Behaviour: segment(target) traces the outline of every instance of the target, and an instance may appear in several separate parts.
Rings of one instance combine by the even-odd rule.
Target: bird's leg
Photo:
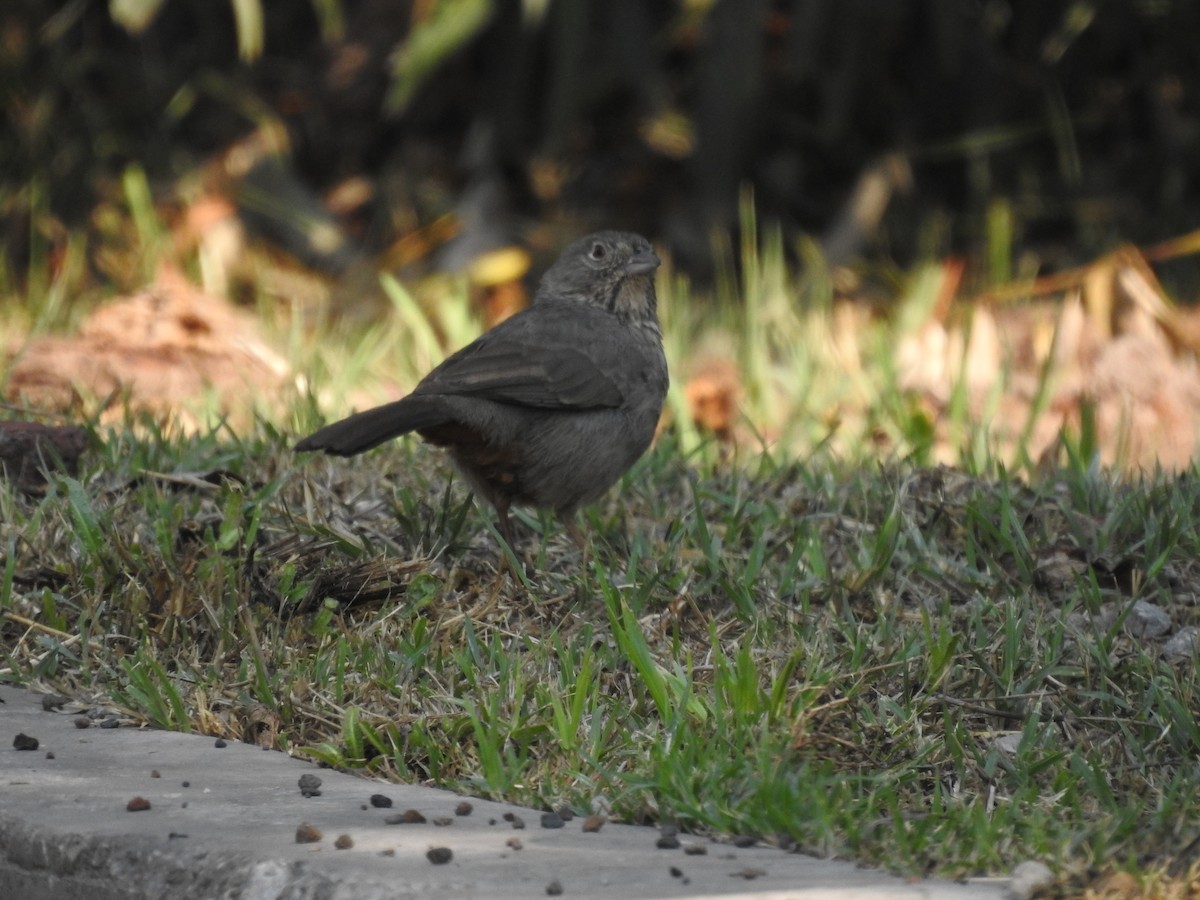
[[[515,542],[513,536],[511,520],[509,514],[509,509],[508,505],[497,505],[496,510],[498,518],[498,525],[501,535],[509,548],[515,550]]]
[[[585,568],[588,565],[589,555],[588,547],[584,533],[577,523],[573,514],[563,513],[558,513],[557,517],[573,541],[580,550]]]

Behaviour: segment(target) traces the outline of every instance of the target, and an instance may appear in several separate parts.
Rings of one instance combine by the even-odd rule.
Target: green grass
[[[913,872],[994,873],[1032,856],[1069,871],[1087,864],[1133,865],[1146,845],[1177,850],[1196,830],[1199,737],[1197,667],[1163,660],[1159,641],[1129,636],[1124,615],[1099,625],[1102,605],[1144,599],[1169,608],[1178,625],[1196,622],[1197,484],[1192,476],[1121,485],[1075,467],[1039,488],[942,469],[760,461],[747,469],[688,465],[668,437],[588,519],[595,538],[588,565],[552,524],[524,545],[540,566],[525,586],[501,575],[491,531],[430,450],[404,442],[353,462],[293,459],[281,435],[265,428],[254,436],[173,440],[113,431],[79,480],[58,478],[40,500],[0,493],[5,551],[1,677],[115,702],[152,725],[255,739],[264,720],[273,723],[278,746],[336,765],[533,804],[565,803],[635,821],[671,820],[699,832],[746,835]],[[1056,553],[1069,551],[1095,560],[1066,579],[1047,575]],[[144,472],[224,472],[215,482],[147,477]]]
[[[94,448],[77,478],[54,477],[44,496],[22,496],[0,481],[0,678],[118,705],[146,724],[266,742],[332,765],[534,805],[563,803],[633,821],[672,821],[700,833],[743,835],[912,873],[1001,874],[1023,859],[1044,859],[1067,878],[1096,865],[1145,872],[1184,849],[1199,827],[1200,690],[1194,658],[1175,663],[1162,656],[1163,638],[1137,636],[1133,604],[1142,599],[1168,611],[1174,631],[1197,622],[1200,546],[1196,472],[1122,481],[1092,466],[1092,434],[1066,439],[1056,470],[994,455],[989,430],[950,404],[961,468],[932,466],[933,423],[897,385],[892,355],[899,333],[919,325],[939,287],[936,267],[895,278],[897,313],[862,333],[863,356],[851,367],[837,343],[829,275],[814,263],[802,279],[789,271],[780,237],[748,237],[738,278],[724,276],[713,297],[698,297],[669,272],[663,279],[663,319],[673,371],[672,422],[653,451],[599,504],[581,515],[593,543],[585,559],[550,517],[521,512],[520,553],[536,570],[523,581],[504,576],[490,513],[476,508],[439,453],[407,439],[351,461],[292,455],[288,445],[323,416],[391,397],[476,330],[460,285],[384,286],[393,308],[380,327],[277,320],[278,341],[313,380],[272,415],[239,433],[214,417],[211,431],[188,436],[144,418],[96,429]],[[728,347],[744,373],[744,438],[736,451],[707,441],[688,420],[681,392],[691,351],[709,340]],[[61,318],[65,284],[22,306],[24,323]],[[137,230],[148,241],[155,223],[141,215]],[[771,431],[768,451],[753,438]]]

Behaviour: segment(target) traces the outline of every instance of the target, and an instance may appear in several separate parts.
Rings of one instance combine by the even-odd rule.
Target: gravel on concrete
[[[626,898],[711,897],[873,900],[877,898],[957,898],[997,900],[1008,895],[1003,882],[908,881],[842,861],[823,860],[762,846],[737,848],[683,835],[680,849],[658,849],[659,829],[608,822],[598,831],[586,831],[581,817],[554,828],[540,827],[543,811],[472,799],[468,815],[462,797],[446,790],[381,782],[321,768],[309,762],[232,740],[218,748],[213,738],[131,727],[80,727],[81,709],[70,703],[44,707],[38,694],[0,685],[0,897],[26,900],[164,898],[195,900],[226,897],[253,900],[445,898],[603,897]],[[37,740],[37,750],[16,750],[13,739],[22,734]],[[529,824],[514,832],[513,820]]]

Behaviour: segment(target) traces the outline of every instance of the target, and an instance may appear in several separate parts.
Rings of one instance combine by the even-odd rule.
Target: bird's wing
[[[546,409],[575,410],[618,407],[625,398],[614,379],[607,375],[603,350],[589,344],[588,314],[561,316],[544,307],[509,319],[443,362],[424,379],[414,393],[475,397],[512,405]]]

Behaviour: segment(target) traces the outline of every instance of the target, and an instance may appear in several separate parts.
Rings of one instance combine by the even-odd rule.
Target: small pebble
[[[469,816],[473,811],[473,804],[463,801],[458,803],[455,809],[455,816]]]
[[[385,824],[422,824],[427,821],[426,817],[416,809],[410,809],[401,813],[388,816],[384,820]]]
[[[127,802],[126,810],[130,812],[146,811],[151,809],[151,803],[145,798],[140,796],[136,796]]]
[[[315,843],[322,840],[322,833],[315,827],[308,823],[303,823],[297,829],[295,835],[295,843]]]
[[[1171,662],[1194,661],[1200,652],[1200,627],[1192,625],[1182,627],[1168,640],[1162,646],[1162,654],[1165,659]]]
[[[655,846],[659,849],[678,849],[681,845],[679,838],[674,835],[664,835],[657,838]]]
[[[671,866],[669,870],[671,876],[677,878],[681,878],[683,874],[682,870],[675,866]]]
[[[432,863],[436,865],[440,865],[445,864],[451,861],[453,855],[451,849],[446,847],[431,847],[426,854],[427,859]]]
[[[44,711],[52,711],[60,709],[64,705],[69,702],[69,698],[54,694],[48,694],[41,697],[41,706]]]
[[[334,845],[336,849],[341,850],[349,849],[354,846],[354,842],[351,836],[347,834],[341,834],[335,841]]]
[[[563,887],[561,883],[558,879],[554,879],[547,885],[546,890],[547,895],[554,896],[560,896],[563,892]]]
[[[1042,862],[1033,860],[1026,860],[1015,866],[1012,872],[1009,888],[1009,895],[1016,900],[1027,900],[1052,886],[1054,882],[1054,875],[1050,868]]]
[[[683,847],[685,855],[697,856],[700,855],[707,855],[708,849],[706,845],[700,844],[689,844]]]
[[[540,820],[542,829],[560,829],[564,827],[565,823],[563,819],[555,812],[542,813]]]
[[[120,723],[118,719],[114,717],[110,717],[105,719],[101,722],[99,727],[105,729],[115,729],[119,727]]]
[[[590,833],[598,832],[603,827],[607,820],[606,816],[598,814],[593,814],[584,819],[582,825],[582,831]]]
[[[738,871],[730,873],[730,877],[739,877],[749,881],[767,874],[765,870],[748,867]]]
[[[54,751],[47,751],[45,755],[45,759],[52,760],[56,758]]]
[[[450,825],[454,822],[452,817],[436,817],[431,820],[433,825],[440,827],[445,827]]]
[[[214,742],[214,747],[220,749],[227,747],[227,742],[221,738],[217,738]]]
[[[78,729],[85,729],[90,727],[91,721],[87,716],[79,716],[73,719],[74,726]]]
[[[173,831],[168,834],[168,840],[182,839],[186,839],[189,834],[174,832]]]
[[[160,772],[156,769],[152,769],[150,775],[151,779],[156,779],[161,778]]]
[[[298,785],[302,796],[307,797],[314,797],[320,795],[320,791],[321,779],[317,776],[310,773],[299,776]]]
[[[379,855],[383,857],[395,857],[395,848],[388,848],[379,852],[378,856]]]
[[[513,814],[510,820],[513,830],[523,830],[526,826],[524,820],[519,816]]]
[[[391,808],[393,805],[393,801],[385,795],[376,793],[377,794],[372,794],[369,801],[371,806],[377,808]]]
[[[181,786],[184,788],[189,788],[190,786],[190,781],[185,780],[181,782]]]
[[[740,848],[748,848],[753,846],[758,843],[758,837],[753,835],[738,835],[734,837],[732,842],[735,847]]]
[[[38,749],[39,743],[37,739],[24,733],[18,733],[13,740],[13,747],[19,751],[32,751]]]
[[[506,846],[514,850],[518,851],[523,848],[523,844],[520,838],[513,836],[506,841]]]
[[[570,822],[575,816],[574,812],[568,805],[562,804],[555,811],[564,822]]]

